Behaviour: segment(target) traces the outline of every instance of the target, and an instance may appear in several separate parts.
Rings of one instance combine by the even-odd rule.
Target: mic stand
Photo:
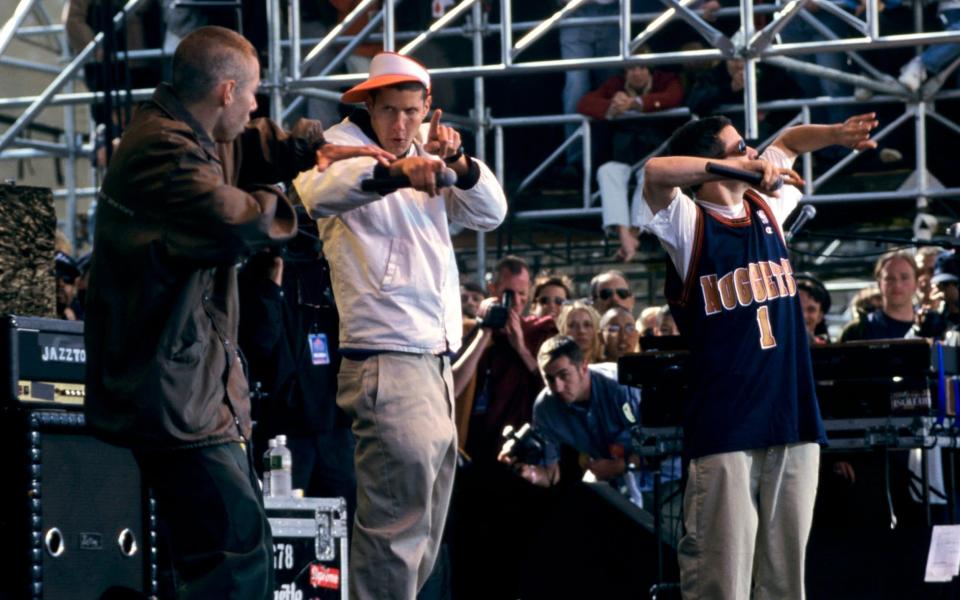
[[[651,600],[656,600],[660,592],[679,590],[679,583],[664,583],[664,558],[662,532],[662,461],[665,456],[671,456],[666,449],[667,442],[655,436],[649,436],[644,433],[643,427],[639,424],[635,424],[630,429],[630,435],[636,448],[646,448],[649,452],[639,452],[644,459],[644,463],[653,467],[651,471],[653,478],[653,507],[644,506],[644,510],[649,510],[653,520],[653,532],[657,547],[657,576],[655,584],[651,586],[648,593]],[[683,485],[678,489],[682,493]]]
[[[890,518],[890,529],[893,530],[896,528],[898,520],[894,510],[891,492],[890,478],[889,450],[886,446],[882,448],[883,458],[884,488],[885,488],[888,511]]]
[[[663,546],[661,526],[661,470],[659,462],[657,467],[653,473],[653,493],[654,535],[657,542],[657,584],[663,583]]]
[[[948,517],[948,524],[955,524],[957,520],[956,517],[956,511],[955,496],[956,492],[955,471],[955,457],[953,448],[944,448],[947,460],[948,476],[946,484],[946,489]]]
[[[926,447],[920,449],[921,455],[922,487],[923,495],[923,501],[927,528],[930,527],[932,523],[931,517],[930,486],[928,470],[928,456]]]
[[[909,490],[918,496],[922,494],[927,524],[927,526],[932,526],[931,509],[931,497],[935,497],[948,503],[948,509],[949,505],[947,494],[943,491],[932,486],[929,480],[929,476],[927,471],[928,465],[928,448],[920,448],[921,452],[921,468],[924,470],[920,476],[908,469],[909,485]]]
[[[663,517],[660,497],[663,493],[661,486],[661,477],[662,471],[660,467],[662,463],[660,457],[657,457],[657,466],[653,471],[653,511],[653,536],[657,541],[657,581],[654,585],[650,586],[650,599],[655,600],[660,592],[672,591],[680,589],[679,585],[675,583],[663,583],[663,535],[661,521]]]
[[[660,592],[680,590],[680,586],[676,583],[664,583],[664,544],[662,528],[662,513],[664,504],[662,482],[662,457],[657,457],[657,467],[652,471],[653,479],[653,506],[651,511],[654,521],[653,531],[657,546],[657,577],[656,582],[649,590],[650,599],[655,600]],[[671,493],[667,498],[671,497],[680,491]]]

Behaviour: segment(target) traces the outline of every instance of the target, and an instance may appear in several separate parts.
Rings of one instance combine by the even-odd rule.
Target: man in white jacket
[[[458,273],[448,228],[448,220],[476,230],[494,230],[506,216],[506,197],[487,166],[463,153],[458,132],[441,124],[439,110],[425,123],[431,104],[429,74],[417,61],[397,54],[382,53],[373,58],[369,79],[343,94],[343,103],[365,102],[366,107],[324,132],[327,141],[377,144],[397,157],[388,168],[368,158],[340,161],[324,172],[303,172],[294,183],[310,215],[318,219],[319,231],[331,269],[333,287],[340,315],[340,349],[344,358],[339,375],[338,403],[354,420],[358,501],[351,555],[351,599],[414,598],[430,574],[437,556],[452,489],[457,444],[453,417],[454,396],[449,357],[462,343]],[[382,193],[361,190],[362,180],[403,175],[410,184]],[[458,175],[455,186],[438,188],[436,175],[447,166]]]

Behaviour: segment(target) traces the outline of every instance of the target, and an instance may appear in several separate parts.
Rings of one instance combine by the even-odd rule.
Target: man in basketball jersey
[[[684,502],[685,534],[678,547],[683,599],[802,599],[804,595],[804,555],[812,519],[821,443],[826,441],[815,394],[808,345],[793,272],[780,227],[799,202],[801,179],[791,167],[797,155],[835,144],[863,151],[877,146],[868,136],[878,124],[873,113],[855,116],[841,124],[796,126],[785,131],[760,155],[746,143],[726,117],[712,117],[688,123],[672,134],[666,156],[650,159],[645,168],[643,229],[657,236],[668,253],[666,291],[672,313],[692,352],[688,366],[691,392],[684,410],[685,451],[690,460]],[[708,162],[763,175],[757,187],[706,172]]]

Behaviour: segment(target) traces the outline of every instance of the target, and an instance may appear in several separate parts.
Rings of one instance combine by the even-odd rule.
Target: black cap
[[[824,314],[829,312],[831,305],[831,298],[829,293],[821,281],[813,275],[809,273],[802,273],[795,275],[798,288],[807,292],[820,304]]]
[[[77,266],[76,261],[71,257],[63,252],[57,251],[55,255],[55,273],[57,278],[62,280],[67,283],[73,283],[80,275],[80,271]]]
[[[89,269],[91,264],[92,256],[92,252],[87,252],[87,253],[79,257],[75,262],[77,268],[81,276],[86,273]]]
[[[933,275],[930,282],[934,285],[947,282],[960,282],[960,259],[955,251],[948,251],[938,255],[934,265]]]

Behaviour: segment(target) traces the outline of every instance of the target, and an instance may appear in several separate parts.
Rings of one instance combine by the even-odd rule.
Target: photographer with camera
[[[533,401],[543,385],[537,370],[536,353],[542,342],[557,332],[552,317],[521,316],[528,304],[531,280],[529,267],[523,259],[509,254],[498,262],[489,289],[491,296],[482,302],[478,314],[482,322],[465,344],[466,348],[454,365],[455,390],[461,391],[475,374],[477,379],[473,397],[462,398],[457,407],[457,414],[470,421],[462,428],[460,443],[473,460],[494,464],[500,445],[500,434],[506,425],[517,427],[531,420]]]
[[[538,354],[539,368],[547,387],[539,395],[533,409],[534,432],[543,439],[543,456],[538,465],[534,461],[536,454],[528,451],[520,452],[536,445],[536,438],[521,434],[522,430],[505,444],[498,457],[501,462],[512,465],[523,478],[536,486],[549,487],[558,483],[560,476],[559,460],[561,444],[569,446],[588,457],[584,465],[600,481],[610,481],[638,468],[640,460],[632,451],[631,429],[636,423],[637,407],[635,396],[625,387],[601,373],[590,369],[579,347],[571,337],[557,335],[544,342]]]

